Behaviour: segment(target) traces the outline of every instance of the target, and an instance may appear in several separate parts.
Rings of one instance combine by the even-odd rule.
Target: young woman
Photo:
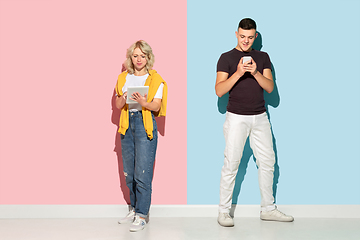
[[[130,191],[130,201],[129,212],[126,217],[120,220],[119,223],[132,223],[129,231],[137,231],[142,230],[145,226],[147,221],[151,200],[153,169],[157,145],[157,126],[154,116],[165,116],[166,112],[167,91],[167,87],[166,83],[156,71],[152,69],[154,62],[154,56],[151,48],[145,41],[141,40],[131,45],[127,52],[127,58],[124,64],[127,70],[120,74],[115,88],[116,92],[116,107],[121,110],[119,129],[121,136],[121,143],[124,172],[126,184]],[[137,92],[128,97],[127,89],[132,86],[149,86],[148,94],[142,95]],[[136,102],[126,104],[127,97]]]

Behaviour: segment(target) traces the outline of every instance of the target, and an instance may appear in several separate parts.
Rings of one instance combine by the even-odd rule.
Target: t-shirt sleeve
[[[265,54],[264,60],[265,58],[264,65],[264,69],[268,69],[272,70],[272,67],[269,55],[266,53]]]
[[[157,98],[162,99],[163,91],[164,84],[162,83],[161,82],[160,86],[159,86],[157,91],[154,97],[155,98]]]
[[[124,87],[123,85],[122,91],[123,93],[127,92],[127,83],[125,81]]]
[[[230,73],[230,66],[225,56],[223,55],[225,54],[222,54],[219,59],[217,65],[217,72],[223,72]]]

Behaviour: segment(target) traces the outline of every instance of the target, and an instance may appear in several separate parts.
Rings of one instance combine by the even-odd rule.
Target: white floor
[[[198,217],[184,218],[177,218],[153,217],[147,225],[145,229],[140,232],[134,233],[128,231],[129,225],[121,225],[117,223],[117,219],[113,218],[71,219],[0,219],[0,240],[129,240],[133,239],[154,240],[230,240],[234,239],[239,240],[316,240],[360,240],[360,219],[348,219],[334,218],[330,219],[302,218],[297,218],[293,223],[270,222],[262,221],[258,218],[235,218],[235,227],[227,228],[219,226],[215,218],[202,218]]]

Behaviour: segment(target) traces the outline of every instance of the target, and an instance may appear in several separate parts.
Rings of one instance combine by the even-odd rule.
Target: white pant
[[[235,180],[245,144],[248,137],[250,141],[250,146],[256,159],[256,163],[258,167],[258,177],[261,196],[261,207],[262,211],[269,211],[275,209],[272,185],[273,187],[273,178],[275,159],[275,155],[273,147],[271,128],[266,112],[258,115],[240,115],[226,112],[226,119],[223,127],[226,144],[224,155],[224,165],[221,172],[219,212],[229,212],[231,207]]]

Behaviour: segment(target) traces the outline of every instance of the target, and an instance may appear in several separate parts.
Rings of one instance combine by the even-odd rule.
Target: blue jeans
[[[145,218],[147,217],[149,211],[151,200],[153,169],[155,158],[158,138],[157,131],[157,125],[154,117],[152,114],[153,124],[153,138],[151,141],[147,136],[144,126],[141,112],[129,112],[129,127],[124,135],[121,135],[121,141],[123,164],[126,184],[130,191],[130,196],[131,206],[135,211],[136,215]]]

